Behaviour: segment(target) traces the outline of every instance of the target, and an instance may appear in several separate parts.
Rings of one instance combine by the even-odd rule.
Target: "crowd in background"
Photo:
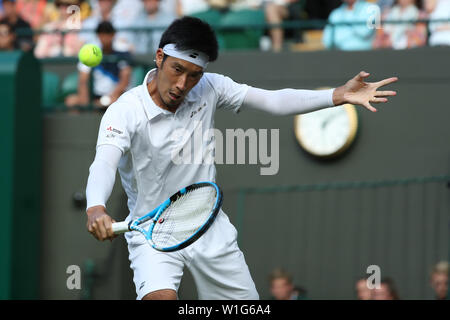
[[[427,19],[450,20],[450,0],[294,0],[0,0],[0,24],[1,50],[13,49],[34,50],[36,56],[40,58],[63,56],[75,56],[84,43],[100,43],[95,31],[100,22],[109,21],[117,31],[113,43],[115,50],[138,54],[155,53],[162,31],[176,18],[186,15],[197,16],[213,24],[220,25],[238,24],[262,21],[267,24],[260,37],[268,41],[265,47],[280,52],[285,45],[286,36],[293,42],[303,42],[302,31],[298,26],[283,28],[276,26],[284,22],[298,22],[319,19],[328,19],[328,24],[323,31],[322,43],[324,47],[345,50],[364,50],[374,48],[388,48],[401,49],[429,45],[450,45],[450,24],[445,22],[425,23],[387,23],[391,21],[423,21]],[[344,25],[350,23],[361,22],[356,25]],[[14,33],[20,29],[20,34]]]
[[[358,279],[355,284],[355,298],[359,300],[399,300],[401,299],[393,279],[389,277],[385,277],[381,278],[378,284],[369,276],[365,276]],[[269,282],[271,298],[277,300],[303,300],[308,299],[307,292],[304,288],[295,285],[292,275],[282,268],[275,268],[269,276]],[[430,286],[434,293],[435,300],[446,300],[450,299],[448,283],[449,277],[449,263],[446,261],[442,261],[434,265],[430,273]]]
[[[65,77],[63,87],[69,89],[52,100],[52,82],[44,82],[44,95],[49,97],[49,104],[63,103],[68,107],[92,105],[105,109],[127,89],[139,83],[134,82],[130,60],[133,55],[154,54],[157,50],[162,33],[174,19],[184,16],[193,16],[208,22],[216,29],[220,49],[258,49],[278,52],[288,47],[300,50],[307,50],[324,48],[342,50],[362,50],[386,48],[403,49],[428,45],[435,46],[450,46],[450,21],[450,0],[250,0],[0,0],[0,51],[15,50],[32,51],[37,58],[76,57],[81,47],[87,43],[100,45],[105,55],[117,58],[115,62],[104,59],[100,65],[92,69],[80,64],[76,76]],[[310,34],[298,24],[311,22],[322,22],[311,27]],[[442,21],[426,23],[427,19],[437,19]],[[391,21],[406,21],[402,25]],[[248,24],[256,25],[249,29]],[[92,78],[93,86],[89,85]]]

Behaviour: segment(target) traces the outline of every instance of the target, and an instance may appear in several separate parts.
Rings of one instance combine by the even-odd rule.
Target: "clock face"
[[[353,105],[346,104],[346,105],[323,109],[311,113],[295,116],[295,132],[297,139],[302,147],[309,153],[318,157],[331,157],[336,156],[348,148],[354,140],[356,134],[358,123],[357,113]]]

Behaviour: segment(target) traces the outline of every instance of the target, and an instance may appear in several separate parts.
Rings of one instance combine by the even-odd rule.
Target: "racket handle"
[[[123,221],[121,222],[113,223],[112,225],[112,229],[115,235],[116,234],[121,234],[130,231],[129,226],[129,222],[125,221]]]

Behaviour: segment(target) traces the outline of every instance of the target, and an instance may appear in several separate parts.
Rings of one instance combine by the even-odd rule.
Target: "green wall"
[[[210,65],[209,71],[223,73],[237,81],[268,89],[276,89],[285,87],[311,89],[342,84],[362,70],[370,72],[373,81],[392,76],[399,76],[399,82],[391,87],[399,92],[388,104],[379,106],[379,112],[372,113],[359,107],[358,112],[361,125],[356,142],[344,156],[334,161],[318,161],[303,153],[294,137],[292,116],[278,117],[247,110],[237,115],[222,111],[216,113],[216,127],[223,131],[228,128],[249,128],[280,129],[280,169],[276,176],[260,176],[260,165],[218,165],[218,181],[225,193],[224,209],[240,231],[240,243],[262,299],[269,297],[267,277],[273,267],[282,266],[292,272],[296,283],[306,288],[311,299],[354,299],[353,283],[372,264],[380,265],[382,276],[391,276],[397,285],[400,297],[407,299],[433,298],[427,279],[432,264],[448,257],[450,190],[445,179],[425,180],[404,180],[415,177],[449,176],[450,172],[449,124],[450,110],[446,97],[450,87],[449,60],[450,48],[426,48],[403,51],[281,53],[277,54],[241,52],[222,54],[219,61]],[[122,240],[99,244],[85,230],[85,211],[72,206],[72,194],[77,191],[84,192],[89,166],[93,159],[100,115],[91,113],[78,115],[57,113],[47,115],[44,120],[44,169],[41,292],[42,298],[79,298],[83,292],[66,290],[67,266],[73,264],[83,265],[89,259],[93,260],[101,277],[96,280],[92,298],[135,298],[128,262],[126,247]],[[126,215],[125,198],[118,181],[107,209],[118,219]],[[296,188],[285,190],[279,188],[272,192],[249,191],[238,196],[244,187],[294,186],[295,185],[318,185],[322,187],[307,189]],[[189,274],[183,281],[180,298],[196,298],[193,282]],[[378,184],[334,186],[329,183],[342,182],[382,181]]]

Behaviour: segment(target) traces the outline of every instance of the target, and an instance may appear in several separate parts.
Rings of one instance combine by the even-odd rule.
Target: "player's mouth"
[[[169,92],[169,98],[170,96],[171,100],[176,101],[182,98],[182,96],[181,95],[177,95],[171,92]]]

